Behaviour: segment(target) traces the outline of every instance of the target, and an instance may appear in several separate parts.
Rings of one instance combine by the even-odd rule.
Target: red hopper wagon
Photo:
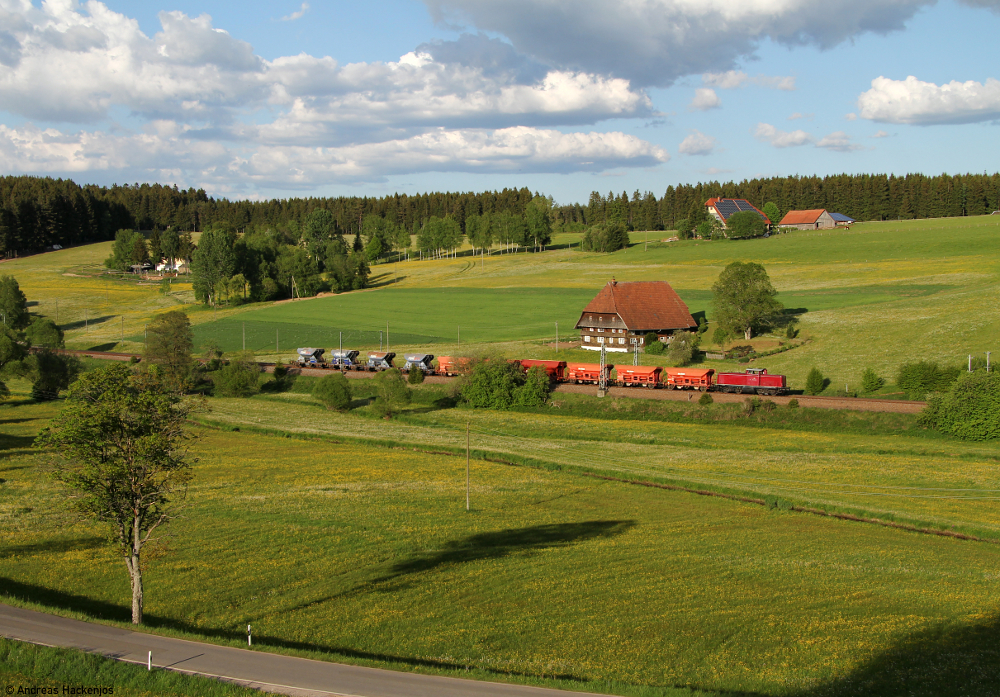
[[[570,382],[598,384],[600,379],[600,365],[587,363],[572,363],[567,365],[566,374],[566,380]],[[609,373],[615,367],[608,363],[605,368]]]
[[[712,388],[714,369],[682,368],[665,368],[664,384],[669,389],[692,389],[702,391],[706,391]]]
[[[454,376],[468,373],[470,370],[472,359],[464,357],[439,356],[437,372],[447,376]]]
[[[663,370],[661,367],[639,366],[621,366],[617,368],[617,380],[618,384],[628,387],[633,385],[654,388],[661,384],[661,375]]]
[[[520,360],[519,362],[522,369],[526,372],[534,367],[539,367],[543,368],[551,381],[558,381],[560,382],[564,380],[567,363],[563,361],[539,360]]]
[[[745,373],[718,373],[716,383],[716,389],[722,392],[751,394],[776,395],[787,393],[786,377],[782,375],[769,375],[766,369],[749,368]]]

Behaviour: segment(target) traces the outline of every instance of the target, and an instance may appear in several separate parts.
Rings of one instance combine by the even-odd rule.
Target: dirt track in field
[[[925,402],[917,401],[853,398],[820,397],[800,395],[766,397],[779,405],[787,405],[790,399],[797,399],[802,407],[879,412],[906,413],[918,413],[926,406]],[[608,391],[608,396],[614,398],[628,398],[666,400],[695,403],[700,396],[700,392],[680,390],[611,387]],[[133,355],[109,352],[87,351],[64,351],[66,353],[108,360],[129,361]],[[554,387],[554,393],[597,394],[597,388],[593,385],[560,384]],[[745,395],[711,392],[714,402],[727,403],[742,402],[749,396]],[[331,373],[330,369],[290,368],[293,373],[320,377]],[[426,376],[424,382],[430,384],[450,384],[455,378],[443,376]],[[376,373],[347,371],[345,375],[352,379],[372,378]],[[261,364],[264,372],[273,372],[273,364]]]

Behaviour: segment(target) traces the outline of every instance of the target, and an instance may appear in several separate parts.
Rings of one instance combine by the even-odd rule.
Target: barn
[[[663,342],[669,342],[674,332],[695,329],[697,325],[686,305],[668,283],[660,281],[620,283],[612,279],[585,308],[576,326],[581,332],[581,348],[599,350],[603,345],[608,351],[621,352],[631,351],[635,345],[643,346],[646,333],[655,332]]]
[[[836,221],[832,215],[825,209],[811,209],[809,210],[796,210],[790,211],[784,216],[779,224],[780,227],[793,228],[800,230],[831,229],[836,226]]]
[[[720,222],[724,228],[729,217],[736,213],[749,211],[754,212],[759,215],[766,225],[770,226],[772,222],[763,212],[744,199],[710,198],[705,204],[710,215]]]

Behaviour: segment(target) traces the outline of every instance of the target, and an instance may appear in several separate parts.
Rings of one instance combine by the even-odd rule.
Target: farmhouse
[[[581,332],[581,346],[586,349],[600,350],[602,344],[608,351],[629,352],[636,344],[643,347],[646,333],[655,332],[663,342],[670,342],[674,331],[695,329],[697,326],[686,305],[668,283],[660,281],[619,283],[612,279],[585,308],[576,326]]]
[[[725,228],[727,219],[734,214],[740,212],[752,211],[759,215],[766,225],[771,225],[769,218],[761,211],[744,199],[714,198],[710,198],[705,204],[710,214]]]

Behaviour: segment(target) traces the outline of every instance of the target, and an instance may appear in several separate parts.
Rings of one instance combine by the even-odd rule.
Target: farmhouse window
[[[584,337],[584,341],[589,343],[591,340],[591,336],[589,335],[585,335]]]
[[[598,332],[602,333],[604,332],[604,328],[598,328]]]
[[[619,338],[619,343],[620,345],[624,345],[625,343],[625,339],[623,338]]]
[[[598,337],[598,343],[603,344],[604,342],[604,337]]]

